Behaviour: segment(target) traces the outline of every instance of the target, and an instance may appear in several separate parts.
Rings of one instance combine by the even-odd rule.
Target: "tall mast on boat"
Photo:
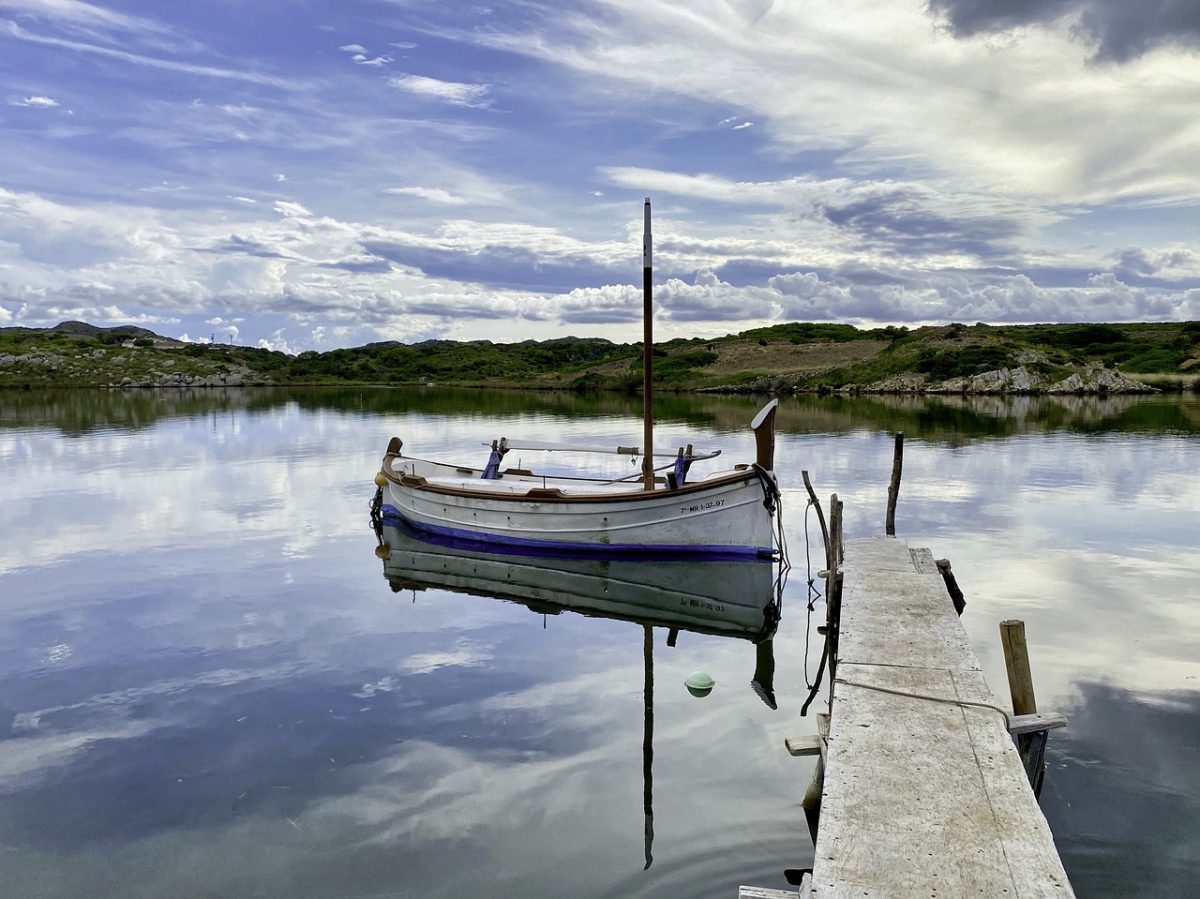
[[[643,389],[644,407],[643,414],[644,434],[642,451],[643,455],[643,478],[645,490],[650,491],[654,489],[653,443],[652,411],[653,407],[652,380],[653,347],[652,271],[651,212],[650,198],[646,197],[644,205],[643,271],[643,322],[644,326],[643,349]]]

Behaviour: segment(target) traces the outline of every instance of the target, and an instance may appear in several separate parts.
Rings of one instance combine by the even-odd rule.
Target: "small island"
[[[1200,391],[1200,322],[1165,323],[990,325],[984,324],[860,329],[848,324],[799,322],[774,325],[714,339],[675,339],[655,344],[654,382],[664,390],[738,393],[1121,394],[1161,391]],[[75,387],[143,388],[330,384],[429,385],[636,392],[642,385],[642,344],[619,344],[605,339],[568,337],[514,343],[432,340],[410,345],[393,341],[294,355],[258,348],[206,343],[186,343],[134,326],[102,327],[72,320],[49,328],[0,328],[0,388]]]

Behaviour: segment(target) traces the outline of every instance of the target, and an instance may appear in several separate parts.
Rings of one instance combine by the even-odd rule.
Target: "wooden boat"
[[[399,437],[390,440],[375,482],[381,488],[377,498],[384,519],[401,520],[422,531],[445,537],[538,552],[663,556],[677,554],[715,558],[774,556],[783,541],[778,511],[779,493],[774,473],[774,420],[778,400],[767,403],[750,424],[756,439],[756,460],[687,482],[691,463],[719,455],[695,453],[690,446],[673,455],[673,471],[659,478],[654,463],[652,416],[651,252],[650,201],[645,202],[644,257],[644,441],[642,447],[601,448],[494,441],[488,464],[482,469],[406,456]],[[542,476],[527,468],[500,470],[504,454],[513,449],[623,453],[642,457],[641,482],[580,477]]]

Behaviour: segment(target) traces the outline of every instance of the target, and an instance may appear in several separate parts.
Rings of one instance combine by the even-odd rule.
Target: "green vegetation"
[[[1101,369],[1173,389],[1190,389],[1200,378],[1200,323],[1020,325],[951,324],[910,329],[899,325],[863,330],[847,324],[788,322],[713,339],[676,338],[655,346],[655,383],[668,392],[708,388],[824,391],[890,383],[899,378],[920,386],[1018,368],[1044,386]],[[0,328],[0,386],[205,386],[238,385],[437,384],[561,388],[584,394],[601,391],[638,392],[641,388],[642,345],[574,337],[503,344],[485,340],[465,342],[433,340],[415,344],[384,342],[326,352],[307,351],[295,356],[259,348],[179,343],[137,327],[100,328],[80,322],[67,322],[52,329]]]

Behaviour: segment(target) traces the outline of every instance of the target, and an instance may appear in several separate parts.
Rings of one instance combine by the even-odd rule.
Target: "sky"
[[[856,325],[1200,320],[1200,3],[1195,0],[582,0],[210,0],[201,4],[138,0],[0,0],[0,326],[46,326],[71,318],[103,325],[138,324],[168,336],[302,352],[388,340],[525,340],[577,335],[640,341],[642,201],[654,202],[655,338],[718,336],[781,321],[845,321]]]

